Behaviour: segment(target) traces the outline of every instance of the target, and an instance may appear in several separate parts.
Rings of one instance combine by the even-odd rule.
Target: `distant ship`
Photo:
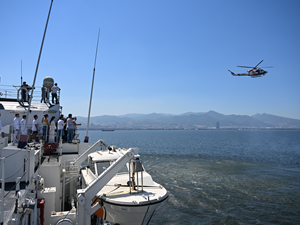
[[[102,131],[114,131],[114,129],[102,129]]]

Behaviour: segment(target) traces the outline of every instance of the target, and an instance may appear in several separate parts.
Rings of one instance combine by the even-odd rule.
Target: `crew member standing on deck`
[[[23,135],[27,135],[27,128],[25,127],[26,123],[26,115],[23,115],[22,117],[23,119],[21,121],[21,134]]]
[[[36,142],[36,138],[38,133],[38,120],[37,122],[38,116],[36,115],[34,115],[34,119],[32,125],[32,138],[33,142]]]
[[[63,115],[61,115],[59,120],[58,121],[57,125],[58,133],[58,142],[60,142],[60,138],[61,139],[63,135],[65,122],[64,121]]]
[[[32,88],[32,87],[25,83],[27,82],[24,81],[21,87],[22,89],[22,94],[21,92],[22,96],[22,101],[24,102],[28,102],[29,100],[29,90],[33,89]]]
[[[46,86],[44,84],[42,88],[41,89],[42,93],[41,104],[44,100],[44,104],[45,103],[48,101],[46,100],[48,96],[47,97],[48,93],[47,94],[48,90]]]
[[[63,138],[62,136],[63,140],[63,143],[66,143],[68,138],[68,134],[67,123],[67,118],[64,118],[64,125]]]
[[[68,143],[71,143],[73,139],[74,135],[74,131],[75,127],[74,122],[72,118],[72,114],[69,114],[68,116],[67,123],[67,127],[68,135],[67,139]]]
[[[42,120],[43,130],[43,141],[46,142],[47,140],[47,135],[49,127],[48,118],[48,114],[45,114]]]
[[[55,132],[56,128],[55,121],[55,116],[52,116],[49,123],[50,126],[49,131],[49,143],[54,143],[55,141]]]
[[[15,117],[13,121],[14,127],[14,142],[17,143],[18,134],[20,129],[19,114],[15,114]]]
[[[58,91],[62,90],[57,86],[57,83],[55,83],[55,85],[51,88],[52,100],[53,105],[54,103],[54,97],[56,101],[55,101],[57,105],[59,102],[58,103],[57,92]]]

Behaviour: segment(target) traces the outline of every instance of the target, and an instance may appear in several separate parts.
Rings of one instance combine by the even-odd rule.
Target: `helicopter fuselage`
[[[251,68],[251,69],[246,72],[248,73],[244,73],[236,74],[233,72],[229,70],[228,71],[234,76],[249,76],[253,78],[257,77],[261,77],[268,73],[268,71],[263,70],[265,69],[259,68],[258,69],[258,65],[262,63],[263,61],[262,59],[257,65],[253,67],[245,66],[238,66],[236,67]],[[268,68],[272,68],[272,66],[270,67],[266,67]]]
[[[268,72],[260,68],[254,68],[250,70],[248,70],[248,75],[251,76],[263,76]]]
[[[253,78],[257,77],[261,77],[268,73],[268,72],[260,68],[254,68],[252,69],[247,71],[247,73],[242,73],[236,74],[233,72],[229,70],[233,76],[249,76]]]

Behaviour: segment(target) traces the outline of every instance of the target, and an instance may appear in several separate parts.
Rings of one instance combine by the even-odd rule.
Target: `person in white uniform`
[[[27,135],[27,130],[25,126],[26,126],[26,115],[23,115],[22,117],[23,119],[21,121],[21,131],[22,135]]]
[[[36,115],[34,115],[34,119],[32,125],[32,138],[33,142],[36,142],[36,138],[38,133],[38,120],[37,122],[38,116]]]
[[[20,130],[19,114],[15,114],[15,117],[13,121],[14,131],[14,142],[17,143],[18,139],[19,130]]]
[[[64,121],[63,115],[61,115],[59,120],[58,121],[57,125],[58,133],[58,142],[60,142],[60,138],[61,139],[63,135],[65,122]]]

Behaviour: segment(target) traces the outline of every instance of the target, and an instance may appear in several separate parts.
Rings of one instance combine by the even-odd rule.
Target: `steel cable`
[[[13,153],[10,155],[4,158],[8,158],[20,152],[21,150],[22,152],[22,149],[18,151],[14,153]]]
[[[28,160],[27,158],[26,160],[19,170],[14,174],[9,177],[5,178],[5,180],[10,178],[17,174],[23,167]]]
[[[11,191],[15,188],[17,184],[21,182],[21,180],[27,172],[26,170],[18,182],[16,182],[16,183],[11,189],[4,197],[5,198],[9,195]],[[4,190],[3,189],[3,191],[4,191]]]

